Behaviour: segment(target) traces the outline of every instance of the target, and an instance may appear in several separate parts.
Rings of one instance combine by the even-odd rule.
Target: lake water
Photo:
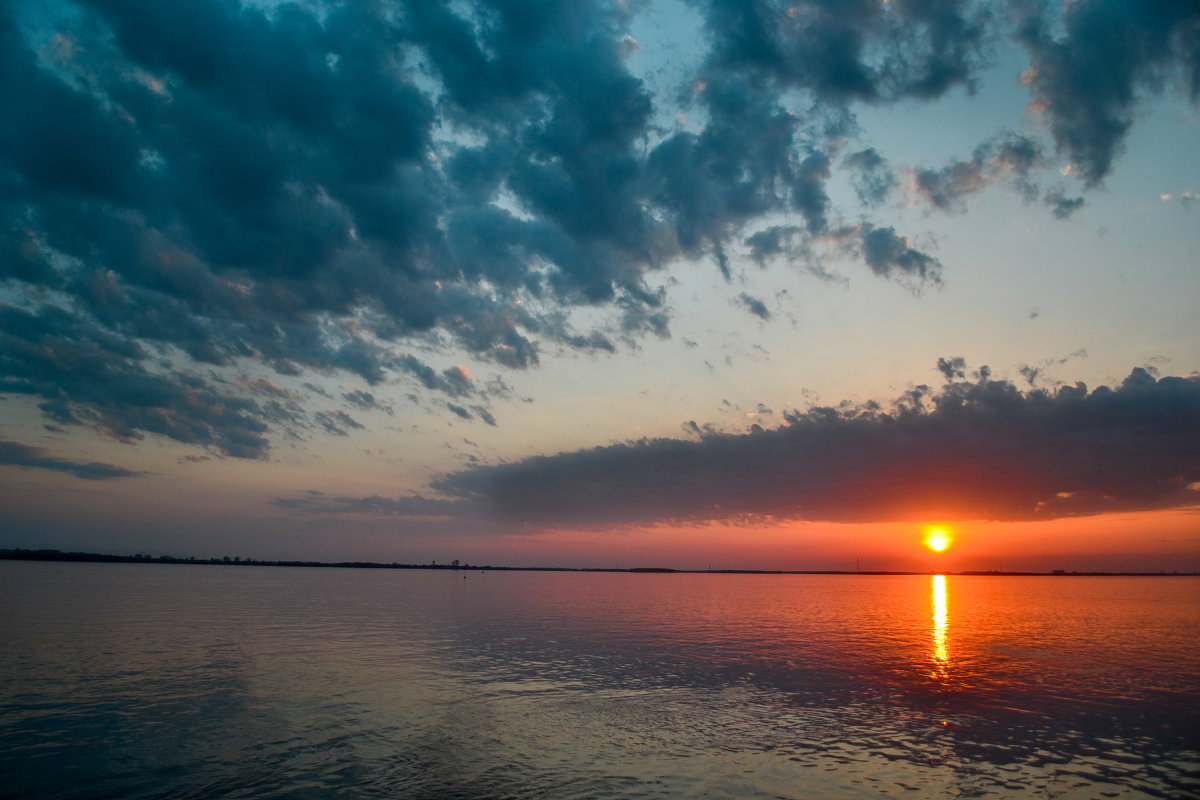
[[[1200,578],[723,575],[410,571],[0,562],[0,796],[41,798],[391,797],[400,798],[837,798],[895,796],[1092,798],[1111,797],[1193,797],[1200,794]]]

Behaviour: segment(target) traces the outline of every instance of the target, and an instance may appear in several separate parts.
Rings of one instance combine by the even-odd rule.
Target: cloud
[[[964,358],[960,357],[954,357],[949,359],[943,358],[939,358],[936,365],[939,372],[941,372],[947,381],[964,378],[966,374],[966,362]]]
[[[445,407],[461,419],[468,420],[473,419],[473,416],[469,410],[461,406],[451,403],[447,403]]]
[[[918,385],[886,410],[878,403],[787,412],[780,427],[725,434],[689,423],[690,439],[648,439],[502,464],[476,466],[440,477],[432,487],[447,498],[460,500],[462,514],[477,514],[484,508],[508,524],[571,527],[756,519],[870,522],[932,518],[1027,520],[1192,505],[1200,502],[1191,485],[1200,479],[1200,378],[1155,377],[1138,367],[1117,388],[1074,386],[1023,391],[980,368],[974,381],[957,380],[966,368],[960,359],[943,360],[942,371],[951,379],[939,392]]]
[[[144,477],[146,473],[129,470],[109,464],[98,462],[77,462],[48,455],[43,448],[26,445],[8,440],[0,439],[0,465],[6,465],[29,469],[38,469],[67,473],[81,479],[97,481],[134,477]]]
[[[859,106],[927,102],[973,86],[995,42],[1013,32],[988,3],[699,2],[700,38],[679,92],[660,91],[634,69],[633,17],[650,7],[597,0],[524,5],[477,0],[454,4],[410,2],[270,4],[194,0],[181,9],[150,0],[61,2],[50,11],[43,3],[6,4],[0,12],[0,76],[5,112],[0,128],[0,392],[33,396],[56,425],[86,424],[122,442],[156,436],[242,458],[266,458],[274,437],[306,430],[347,431],[345,421],[311,418],[280,378],[345,375],[374,388],[399,379],[442,395],[460,410],[481,391],[467,375],[435,369],[409,353],[420,345],[503,370],[533,369],[547,347],[604,353],[672,330],[663,270],[719,268],[731,279],[741,241],[756,260],[784,254],[822,276],[821,257],[855,255],[876,275],[910,284],[938,281],[942,265],[877,220],[863,218],[846,249],[829,186],[844,169],[870,212],[894,185],[894,168],[870,145],[841,158]],[[1091,184],[1106,174],[1143,91],[1156,90],[1152,78],[1191,69],[1193,98],[1200,83],[1184,7],[1079,2],[1066,6],[1063,37],[1053,38],[1048,12],[1024,13],[1019,34],[1031,55],[1030,90],[1047,111],[1051,132]],[[954,208],[1001,174],[1029,181],[1038,164],[1030,141],[1004,134],[965,161],[922,173],[922,190],[933,204]],[[703,121],[699,126],[663,126],[677,113]],[[1060,197],[1055,214],[1077,207]]]
[[[1023,195],[1029,199],[1036,198],[1038,191],[1028,177],[1041,158],[1041,147],[1036,141],[1026,136],[1005,132],[979,145],[974,152],[971,159],[952,163],[940,169],[917,169],[913,176],[913,186],[918,196],[941,210],[964,210],[966,198],[1006,178],[1014,182]]]
[[[368,411],[382,411],[390,416],[394,414],[394,409],[390,404],[381,402],[371,393],[356,389],[354,390],[342,393],[341,397],[353,406],[361,410]]]
[[[408,517],[449,517],[462,511],[463,502],[442,500],[415,495],[401,498],[385,498],[377,495],[359,498],[340,496],[330,496],[316,490],[310,490],[291,497],[277,497],[270,502],[277,507],[304,514],[355,514],[392,515]]]
[[[359,423],[341,409],[327,412],[323,411],[316,412],[313,416],[315,423],[330,434],[344,437],[349,435],[349,430],[365,430],[364,426]]]
[[[751,296],[746,293],[740,293],[737,299],[740,304],[748,311],[755,316],[767,322],[771,317],[770,311],[760,299]]]
[[[929,280],[936,282],[940,280],[941,264],[937,259],[913,248],[908,237],[899,236],[893,227],[879,228],[863,226],[860,231],[858,245],[865,261],[877,275],[888,276],[897,273],[903,276],[916,278],[921,281]]]
[[[843,158],[843,164],[852,171],[851,182],[861,202],[865,205],[872,207],[880,205],[886,198],[897,182],[895,174],[889,167],[886,160],[872,147],[848,155]]]
[[[266,434],[269,422],[286,423],[293,419],[293,411],[278,402],[261,403],[219,382],[193,373],[157,368],[140,344],[113,334],[81,318],[51,306],[34,313],[0,303],[0,386],[5,392],[44,397],[40,407],[46,416],[62,425],[84,424],[117,441],[136,441],[149,432],[183,443],[210,447],[224,454],[247,458],[263,457],[268,447]]]
[[[755,233],[745,239],[745,244],[749,246],[751,258],[761,266],[765,267],[769,259],[782,255],[791,258],[796,256],[796,239],[802,235],[802,229],[796,226],[772,226]]]
[[[1056,187],[1047,192],[1044,199],[1045,203],[1051,207],[1053,215],[1058,219],[1068,219],[1087,203],[1082,196],[1071,198],[1066,197],[1062,189]]]
[[[982,61],[982,49],[987,37],[988,11],[962,3],[896,3],[892,9],[876,3],[766,2],[743,3],[737,0],[713,0],[705,5],[706,24],[713,37],[708,67],[711,73],[736,72],[754,74],[764,81],[788,89],[809,91],[824,102],[838,106],[853,101],[880,103],[907,98],[933,99],[958,86],[970,86]]]
[[[1169,202],[1176,199],[1186,209],[1190,208],[1200,195],[1196,192],[1190,191],[1184,191],[1176,195],[1171,193],[1163,193],[1159,196],[1162,202]]]
[[[1087,0],[1067,3],[1030,3],[1018,7],[1024,11],[1017,35],[1029,52],[1031,64],[1022,77],[1032,94],[1031,108],[1044,113],[1058,148],[1067,154],[1087,186],[1098,184],[1108,175],[1133,123],[1140,95],[1160,92],[1170,83],[1178,83],[1193,102],[1200,96],[1200,36],[1194,4],[1187,2],[1146,3],[1135,0],[1100,2]]]

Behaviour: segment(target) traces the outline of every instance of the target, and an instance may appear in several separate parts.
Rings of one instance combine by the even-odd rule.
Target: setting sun
[[[950,546],[952,539],[948,528],[941,526],[927,528],[924,543],[927,547],[936,552],[941,552],[946,550]]]

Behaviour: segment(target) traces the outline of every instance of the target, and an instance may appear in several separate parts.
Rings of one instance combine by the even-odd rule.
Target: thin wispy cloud
[[[147,473],[125,469],[114,465],[98,462],[79,462],[52,456],[43,448],[23,444],[7,440],[0,439],[0,465],[16,466],[25,469],[32,469],[66,473],[80,479],[92,481],[104,481],[116,479],[142,477]]]

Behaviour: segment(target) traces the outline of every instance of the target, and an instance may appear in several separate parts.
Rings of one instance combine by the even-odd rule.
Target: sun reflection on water
[[[949,668],[949,660],[946,641],[948,622],[948,615],[946,598],[945,575],[938,574],[932,576],[932,594],[933,616],[932,641],[932,657],[934,664],[933,678],[948,678]]]

